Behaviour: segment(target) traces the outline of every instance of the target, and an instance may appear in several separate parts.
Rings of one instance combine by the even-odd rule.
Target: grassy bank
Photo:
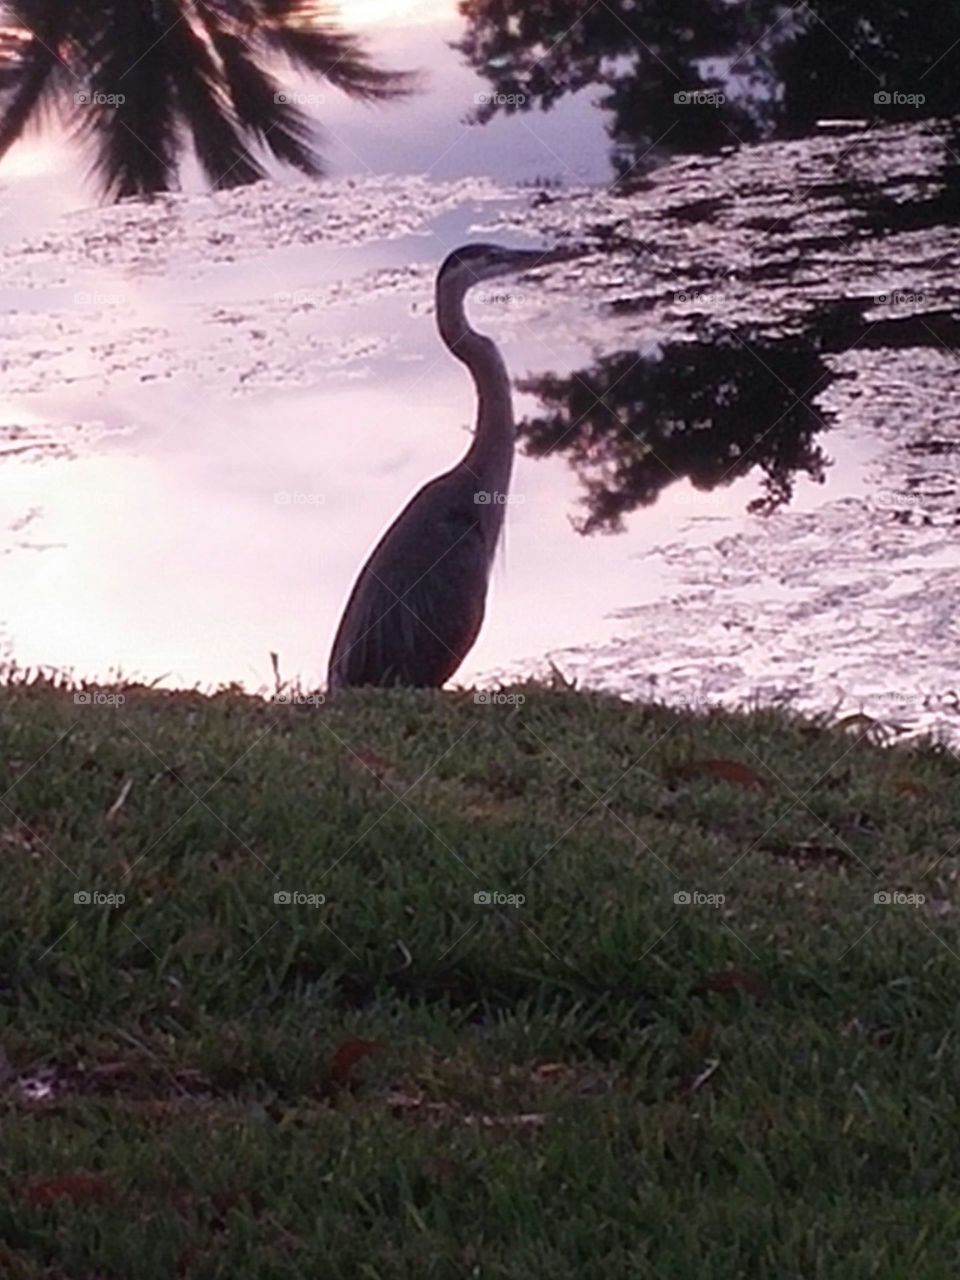
[[[694,714],[519,686],[508,701],[477,703],[471,694],[362,693],[325,707],[119,688],[79,703],[71,690],[13,684],[0,691],[0,863],[3,1140],[0,1150],[0,1272],[22,1278],[341,1277],[389,1278],[818,1277],[955,1276],[960,1258],[960,1144],[956,1139],[960,764],[944,749],[883,750],[856,733],[770,712]]]

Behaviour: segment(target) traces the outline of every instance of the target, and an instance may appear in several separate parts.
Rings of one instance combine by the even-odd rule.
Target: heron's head
[[[473,285],[491,279],[524,271],[574,256],[574,251],[567,249],[549,249],[535,250],[510,248],[488,243],[464,245],[450,253],[441,266],[437,278],[437,288],[450,287],[455,291],[465,291]]]

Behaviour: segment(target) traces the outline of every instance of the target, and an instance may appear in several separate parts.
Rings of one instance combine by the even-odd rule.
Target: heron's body
[[[474,441],[458,465],[424,485],[387,529],[362,569],[349,598],[331,652],[328,682],[331,689],[359,685],[440,687],[455,673],[474,643],[482,625],[490,571],[502,527],[514,456],[514,423],[508,373],[495,343],[471,329],[463,309],[464,295],[472,283],[551,259],[551,255],[500,249],[495,246],[469,246],[450,255],[437,276],[437,324],[444,343],[471,371],[479,399]]]
[[[473,498],[477,484],[455,469],[427,483],[406,506],[377,544],[353,588],[334,645],[329,674],[330,687],[366,685],[440,686],[452,676],[475,641],[483,621],[490,565],[495,543],[486,542]]]

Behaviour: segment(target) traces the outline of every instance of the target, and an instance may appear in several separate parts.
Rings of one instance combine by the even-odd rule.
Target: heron
[[[515,451],[515,430],[509,374],[495,342],[472,328],[465,314],[465,294],[476,284],[573,256],[571,249],[524,250],[483,243],[463,246],[448,254],[436,275],[435,314],[439,336],[452,355],[466,366],[474,382],[478,401],[475,431],[469,449],[454,467],[426,483],[411,499],[376,544],[354,584],[333,642],[328,671],[329,690],[358,686],[441,687],[454,675],[475,643],[483,622],[491,567],[503,525]]]

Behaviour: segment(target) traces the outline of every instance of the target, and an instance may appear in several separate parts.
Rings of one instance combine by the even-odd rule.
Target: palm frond
[[[276,20],[263,23],[250,37],[284,56],[293,67],[320,75],[330,84],[351,98],[367,102],[388,101],[407,96],[416,91],[419,81],[414,73],[383,70],[374,64],[358,38],[333,26],[309,26]]]
[[[89,88],[71,114],[78,132],[92,140],[95,147],[94,169],[105,192],[120,197],[170,189],[176,178],[177,124],[171,90],[174,70],[153,5],[127,0],[107,0],[99,22],[84,44],[83,55]]]
[[[62,87],[65,68],[57,52],[58,39],[51,29],[36,30],[26,39],[12,39],[5,42],[0,55],[0,157],[23,135],[31,121],[52,104]]]
[[[206,176],[217,188],[238,186],[267,176],[251,145],[259,143],[278,159],[314,177],[324,172],[317,147],[319,127],[283,93],[269,66],[280,57],[298,71],[322,76],[329,84],[359,101],[385,101],[413,92],[417,80],[409,74],[380,70],[358,40],[337,27],[327,6],[314,0],[0,0],[0,156],[47,107],[65,105],[68,123],[94,150],[96,171],[103,190],[117,197],[170,189],[176,183],[176,163],[188,137]]]
[[[217,54],[221,58],[223,72],[234,110],[241,125],[255,134],[276,158],[297,168],[310,176],[322,176],[324,168],[315,146],[316,128],[307,115],[294,104],[287,101],[278,82],[257,63],[242,39],[225,31],[214,22],[206,23]]]
[[[245,143],[206,38],[194,30],[188,17],[175,0],[155,0],[159,19],[165,30],[164,39],[173,69],[173,82],[176,104],[192,139],[198,160],[211,184],[218,190],[258,181],[265,176],[265,171]]]

